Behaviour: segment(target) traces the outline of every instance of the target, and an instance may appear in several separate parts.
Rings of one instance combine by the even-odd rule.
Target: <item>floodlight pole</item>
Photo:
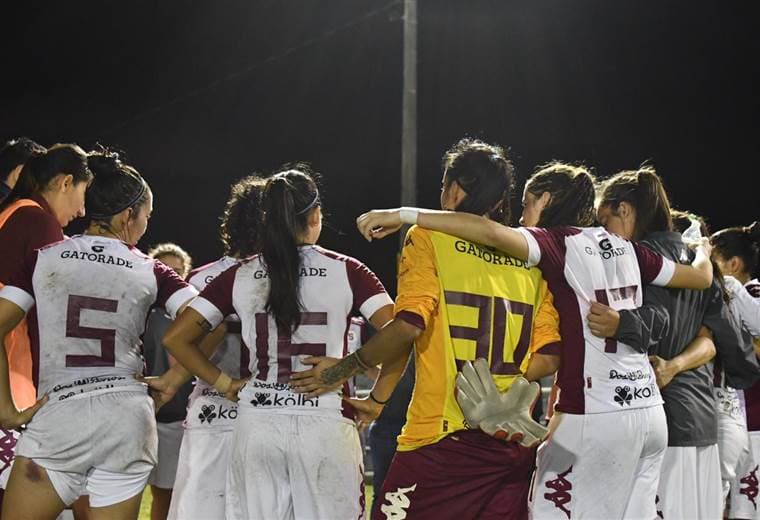
[[[404,0],[403,64],[402,120],[401,195],[401,206],[417,206],[417,178],[416,174],[417,166],[417,0]],[[400,237],[402,247],[405,234],[401,232]]]

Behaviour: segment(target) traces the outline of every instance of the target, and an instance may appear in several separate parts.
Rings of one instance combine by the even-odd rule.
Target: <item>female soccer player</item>
[[[754,222],[751,226],[727,228],[712,235],[713,257],[723,273],[732,311],[741,321],[743,327],[755,338],[756,352],[760,333],[760,282],[752,277],[759,265],[760,249],[760,224]],[[743,400],[742,415],[739,420],[748,432],[747,447],[743,446],[743,439],[735,435],[729,447],[738,460],[728,473],[735,472],[736,476],[729,481],[730,496],[728,508],[729,512],[728,517],[754,519],[760,517],[757,506],[758,496],[758,473],[757,468],[760,463],[760,394],[760,382],[749,388],[742,391],[743,399],[737,399],[741,404]],[[736,453],[736,446],[744,447],[740,453]]]
[[[370,212],[358,218],[359,231],[369,240],[386,236],[407,223],[450,234],[498,249],[543,271],[560,315],[561,359],[558,375],[560,395],[551,426],[553,436],[539,448],[531,511],[535,518],[595,518],[654,517],[657,479],[666,441],[666,428],[662,402],[647,356],[623,343],[597,338],[591,334],[586,316],[593,301],[612,302],[613,309],[633,308],[641,305],[641,286],[647,283],[704,290],[712,281],[712,270],[706,245],[699,246],[693,266],[677,265],[646,248],[620,238],[599,227],[578,227],[582,222],[569,222],[566,227],[513,229],[481,217],[466,214],[403,208]],[[592,176],[582,168],[556,163],[537,172],[526,184],[524,202],[526,209],[537,212],[539,225],[544,214],[564,211],[557,201],[565,200],[580,206],[575,214],[589,220],[593,217],[594,185]],[[376,362],[377,358],[361,349],[365,363]],[[331,374],[326,372],[320,377],[331,382]]]
[[[734,324],[727,320],[721,288],[716,279],[707,291],[675,290],[647,287],[644,294],[644,308],[661,307],[669,315],[669,325],[661,336],[652,342],[649,352],[663,400],[668,429],[668,444],[663,460],[657,496],[657,509],[667,518],[719,518],[722,514],[722,488],[718,444],[718,420],[713,383],[713,370],[708,363],[716,355],[716,347],[722,355],[735,347],[739,333]],[[654,251],[675,262],[688,262],[692,257],[679,232],[674,231],[670,204],[662,182],[652,166],[644,166],[637,170],[618,173],[602,184],[598,202],[598,219],[608,230],[630,240],[639,240]],[[629,327],[627,311],[623,309],[621,327],[612,337],[616,339]]]
[[[234,427],[238,414],[238,403],[226,398],[202,379],[196,378],[195,387],[190,399],[177,469],[177,475],[168,516],[171,520],[225,518],[225,497],[226,475],[232,455],[232,442]],[[223,213],[220,233],[224,248],[224,256],[216,261],[198,268],[189,275],[188,282],[199,290],[203,290],[211,281],[241,260],[259,251],[257,230],[261,219],[260,196],[265,180],[250,175],[233,185]],[[206,339],[217,338],[221,341],[210,361],[226,373],[239,378],[250,377],[249,365],[250,351],[242,341],[240,320],[236,314],[230,314],[219,328],[227,334],[211,334]],[[158,381],[151,381],[150,385],[170,396],[185,380],[185,370],[175,366]]]
[[[414,227],[407,234],[400,264],[395,320],[371,339],[363,349],[379,348],[386,357],[408,348],[409,341],[415,340],[415,389],[395,455],[373,509],[375,517],[520,518],[527,516],[527,499],[535,455],[535,443],[543,436],[540,426],[525,434],[524,446],[516,442],[502,442],[468,426],[455,398],[455,381],[466,362],[477,357],[488,360],[495,390],[510,389],[521,374],[532,380],[554,371],[558,360],[559,320],[540,270],[527,267],[524,262],[472,242]],[[444,154],[441,207],[465,214],[483,215],[500,223],[507,221],[513,170],[501,147],[465,138]],[[309,372],[294,375],[297,386],[312,391]],[[355,354],[339,364],[369,362]],[[542,365],[552,367],[542,373],[536,369]]]
[[[392,301],[375,275],[357,260],[317,247],[322,221],[320,194],[313,179],[300,166],[276,174],[268,180],[262,198],[264,219],[259,236],[261,254],[228,269],[211,281],[202,294],[169,330],[164,342],[172,355],[188,370],[214,386],[218,392],[232,398],[241,386],[233,444],[233,456],[227,473],[226,516],[231,519],[280,518],[356,518],[362,515],[363,489],[362,456],[355,424],[342,415],[341,397],[337,392],[311,399],[293,392],[288,383],[292,371],[305,368],[304,359],[310,356],[344,356],[351,314],[360,312],[378,329],[392,318]],[[196,339],[234,313],[241,320],[242,340],[251,348],[250,381],[231,380],[229,375],[215,366],[195,347]],[[405,359],[394,367],[382,367],[394,385],[402,373]]]
[[[48,151],[39,145],[29,142],[24,153],[5,148],[3,158],[11,160],[6,166],[18,170],[18,160],[26,165],[9,195],[0,206],[0,242],[2,249],[0,256],[0,287],[7,283],[23,264],[25,259],[36,249],[64,239],[62,229],[74,218],[84,214],[84,194],[93,176],[87,167],[86,153],[75,145],[55,145]],[[11,391],[16,406],[20,409],[28,408],[36,403],[36,391],[32,375],[32,357],[27,324],[25,318],[5,339],[6,351],[9,363]],[[0,429],[0,443],[2,447],[2,460],[0,464],[0,507],[2,503],[2,494],[11,469],[18,431]]]
[[[133,248],[145,231],[152,208],[152,193],[138,173],[109,153],[90,156],[87,163],[97,178],[86,194],[91,221],[86,233],[39,249],[27,258],[23,268],[0,292],[0,337],[5,336],[28,312],[35,364],[34,373],[41,399],[31,408],[20,413],[11,400],[5,359],[0,355],[0,421],[3,427],[14,428],[28,424],[17,445],[17,458],[7,487],[2,517],[25,519],[51,519],[83,493],[90,495],[91,514],[94,519],[136,519],[141,493],[156,459],[156,431],[153,407],[144,385],[135,381],[134,374],[142,371],[141,340],[147,314],[153,304],[163,305],[172,314],[198,292],[163,265]]]

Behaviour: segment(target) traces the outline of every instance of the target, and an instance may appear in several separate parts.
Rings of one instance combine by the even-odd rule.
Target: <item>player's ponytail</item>
[[[443,164],[447,186],[456,181],[467,195],[457,206],[456,211],[488,216],[495,221],[506,223],[510,217],[510,201],[513,184],[513,168],[502,147],[485,143],[483,141],[466,138],[457,143],[444,155]]]
[[[298,247],[301,239],[308,228],[308,218],[312,210],[320,204],[319,193],[316,184],[309,174],[299,171],[306,168],[300,164],[298,169],[290,169],[276,174],[267,181],[262,197],[263,220],[260,234],[261,242],[261,253],[267,267],[270,286],[266,307],[267,311],[274,315],[278,328],[285,331],[293,332],[300,324],[300,313],[302,308],[299,291],[299,275],[301,264],[301,257]]]
[[[526,184],[526,189],[532,194],[539,197],[544,193],[550,193],[550,201],[541,212],[537,226],[547,228],[565,226],[591,226],[594,220],[595,180],[593,176],[586,167],[555,161],[539,167]]]
[[[760,225],[757,221],[750,225],[742,227],[734,227],[721,230],[712,235],[710,239],[713,246],[714,253],[727,260],[737,257],[742,261],[744,274],[751,276],[755,274],[757,270],[760,257]]]
[[[621,202],[625,202],[631,205],[636,212],[636,221],[634,229],[633,240],[639,240],[652,232],[665,231],[671,231],[673,227],[670,203],[662,182],[652,166],[643,166],[637,170],[621,172],[611,177],[603,183],[600,196],[599,207],[608,207],[616,213]]]
[[[220,237],[224,247],[225,255],[237,258],[245,258],[259,252],[259,226],[261,218],[261,194],[265,185],[265,180],[256,176],[249,176],[242,179],[232,186],[228,200],[225,207],[220,228]]]
[[[22,169],[16,184],[6,199],[0,206],[0,211],[18,200],[41,194],[47,190],[51,182],[59,175],[72,175],[74,184],[82,182],[89,182],[93,175],[87,165],[87,154],[78,146],[74,144],[56,144],[45,151],[32,156],[27,160]]]
[[[90,153],[87,159],[88,165],[95,175],[95,179],[86,193],[86,199],[87,215],[91,223],[95,223],[110,230],[112,217],[131,207],[134,215],[147,200],[150,192],[148,185],[137,171],[131,166],[123,162],[118,153],[102,148],[98,151]]]

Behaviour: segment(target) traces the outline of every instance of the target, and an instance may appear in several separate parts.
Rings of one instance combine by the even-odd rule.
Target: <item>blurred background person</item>
[[[14,187],[17,181],[23,166],[30,157],[45,152],[45,148],[37,143],[25,137],[9,140],[0,150],[0,202],[1,204]]]
[[[148,480],[153,498],[151,509],[151,520],[164,520],[167,516],[172,496],[183,433],[183,427],[189,395],[192,391],[192,384],[189,380],[177,392],[172,399],[158,410],[156,415],[158,436],[158,460]],[[160,375],[167,371],[174,362],[168,355],[160,341],[172,321],[165,308],[156,306],[150,311],[143,340],[143,347],[147,373],[151,375]],[[149,256],[163,263],[177,273],[184,280],[192,270],[192,259],[186,251],[176,244],[168,242],[156,245],[147,252]]]

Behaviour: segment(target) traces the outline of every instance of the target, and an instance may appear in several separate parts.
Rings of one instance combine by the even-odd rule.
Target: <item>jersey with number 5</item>
[[[559,354],[559,318],[540,270],[528,267],[521,261],[494,250],[445,234],[412,226],[406,237],[398,277],[398,294],[395,311],[397,317],[424,331],[415,342],[416,381],[414,393],[407,414],[407,421],[398,440],[399,451],[410,450],[436,442],[448,434],[466,428],[464,417],[455,397],[456,375],[465,361],[480,358],[488,359],[495,384],[503,391],[509,388],[515,378],[526,370],[531,352],[539,351],[548,354]]]
[[[12,301],[28,313],[33,363],[33,373],[38,396],[51,393],[51,399],[62,400],[92,391],[108,391],[117,387],[137,384],[133,375],[143,372],[142,340],[147,315],[152,305],[163,305],[173,318],[179,308],[198,293],[171,269],[118,240],[81,234],[35,251],[22,268],[0,292],[0,297]]]
[[[237,314],[241,321],[242,339],[251,350],[249,370],[253,376],[239,394],[239,406],[248,406],[280,412],[312,413],[333,417],[341,417],[342,405],[338,392],[309,399],[290,390],[289,382],[291,373],[311,368],[301,362],[306,356],[344,357],[348,352],[348,337],[352,314],[360,313],[368,319],[381,308],[393,303],[381,283],[369,269],[355,259],[315,246],[303,246],[298,249],[302,258],[299,272],[299,294],[302,306],[299,325],[294,331],[278,330],[274,317],[266,311],[269,288],[268,270],[262,256],[255,256],[228,269],[210,282],[191,306],[215,328],[227,315]]]
[[[560,391],[557,410],[575,414],[608,412],[653,406],[663,403],[652,368],[646,355],[623,343],[594,336],[589,329],[587,318],[592,302],[596,301],[617,310],[637,308],[643,304],[642,284],[665,285],[672,279],[676,264],[644,246],[630,242],[599,227],[589,228],[566,227],[549,229],[525,228],[519,230],[526,238],[529,249],[529,264],[538,266],[544,274],[555,299],[555,304],[561,316],[560,326],[563,343],[562,357],[557,380]]]

